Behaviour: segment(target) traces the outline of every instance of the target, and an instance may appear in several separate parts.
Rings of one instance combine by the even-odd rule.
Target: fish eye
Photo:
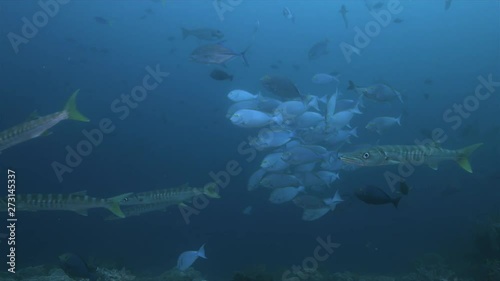
[[[367,152],[366,152],[362,155],[363,159],[368,159],[370,156],[371,155]]]

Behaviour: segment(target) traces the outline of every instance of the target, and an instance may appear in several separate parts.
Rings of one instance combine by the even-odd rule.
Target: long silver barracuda
[[[15,145],[41,136],[50,134],[48,130],[62,121],[68,119],[86,122],[90,120],[78,112],[76,105],[76,97],[79,91],[77,89],[71,96],[67,102],[63,110],[55,113],[33,119],[20,124],[6,130],[0,132],[0,152]]]
[[[8,202],[14,204],[16,211],[73,211],[85,216],[87,216],[87,210],[95,208],[106,208],[118,217],[124,218],[125,215],[120,208],[120,202],[124,200],[133,193],[127,193],[110,198],[97,198],[88,196],[85,191],[68,194],[17,194],[14,202]],[[0,211],[7,211],[7,199],[0,199]]]
[[[162,189],[150,191],[145,192],[135,193],[122,201],[121,205],[124,206],[143,204],[170,203],[176,204],[188,201],[189,200],[196,196],[203,194],[211,198],[220,198],[220,197],[217,191],[218,187],[215,183],[208,183],[202,188],[191,187],[187,184],[178,187]]]
[[[472,173],[472,169],[468,159],[473,152],[483,144],[479,143],[457,150],[452,150],[444,149],[440,147],[431,145],[427,146],[421,145],[397,145],[375,146],[370,148],[347,153],[339,153],[339,158],[346,163],[361,166],[378,166],[405,163],[418,163],[427,165],[437,171],[439,162],[447,160],[454,160],[467,172]]]
[[[121,209],[125,216],[125,218],[142,215],[143,214],[158,211],[166,211],[168,207],[175,205],[183,204],[184,203],[168,202],[162,202],[160,203],[153,203],[143,204],[131,205],[121,206]],[[124,217],[119,217],[112,215],[105,217],[105,220],[114,220],[123,218]]]
[[[170,206],[182,204],[185,202],[192,200],[192,198],[203,194],[211,198],[220,198],[218,192],[216,183],[208,183],[202,188],[191,187],[187,184],[178,187],[162,189],[145,192],[135,193],[122,200],[120,204],[125,217],[136,216],[155,211],[164,211]],[[116,219],[116,217],[108,217],[105,219],[109,220]]]

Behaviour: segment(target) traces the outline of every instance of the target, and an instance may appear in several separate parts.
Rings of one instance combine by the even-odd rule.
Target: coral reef
[[[136,277],[132,275],[127,271],[124,268],[120,270],[112,269],[101,268],[97,268],[97,270],[96,271],[99,277],[98,281],[128,281],[135,280]]]

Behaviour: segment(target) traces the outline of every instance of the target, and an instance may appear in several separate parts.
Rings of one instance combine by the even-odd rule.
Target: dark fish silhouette
[[[308,53],[308,57],[310,61],[311,60],[316,59],[322,56],[329,54],[328,48],[329,40],[330,39],[325,39],[325,40],[315,43],[310,49]]]
[[[95,17],[94,18],[94,19],[97,23],[105,25],[110,25],[110,21],[109,21],[106,19],[102,17],[97,16]]]
[[[367,204],[376,205],[393,204],[397,208],[400,201],[401,197],[392,198],[384,191],[378,187],[369,185],[359,189],[355,193],[356,197]]]
[[[452,0],[445,0],[445,10],[448,10],[450,8]]]
[[[231,75],[222,70],[215,69],[210,73],[210,77],[215,80],[221,81],[225,80],[229,80],[232,81],[233,79],[233,75]]]
[[[396,20],[395,18],[393,22],[396,23],[401,23],[404,21],[400,18],[396,18]]]
[[[59,257],[60,265],[64,272],[69,276],[73,278],[87,278],[91,281],[97,281],[97,275],[94,269],[92,269],[87,265],[83,259],[76,255],[71,253],[65,253]]]
[[[340,10],[339,11],[343,18],[345,25],[346,28],[348,28],[348,21],[346,15],[348,11],[347,10],[345,6],[346,5],[342,5]]]
[[[300,92],[293,82],[289,79],[285,77],[279,76],[265,75],[260,81],[264,88],[270,92],[278,96],[289,99],[293,98],[297,98],[301,97]]]

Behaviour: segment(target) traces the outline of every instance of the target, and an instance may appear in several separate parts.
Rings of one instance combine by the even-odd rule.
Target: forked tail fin
[[[64,109],[68,114],[68,118],[74,120],[85,122],[89,122],[89,119],[83,115],[77,110],[76,103],[76,98],[78,94],[80,89],[77,89],[71,96],[67,102],[64,108]]]
[[[470,173],[472,173],[472,169],[468,159],[471,154],[478,148],[484,144],[482,143],[478,143],[458,150],[458,156],[456,160],[459,165],[465,170]]]

